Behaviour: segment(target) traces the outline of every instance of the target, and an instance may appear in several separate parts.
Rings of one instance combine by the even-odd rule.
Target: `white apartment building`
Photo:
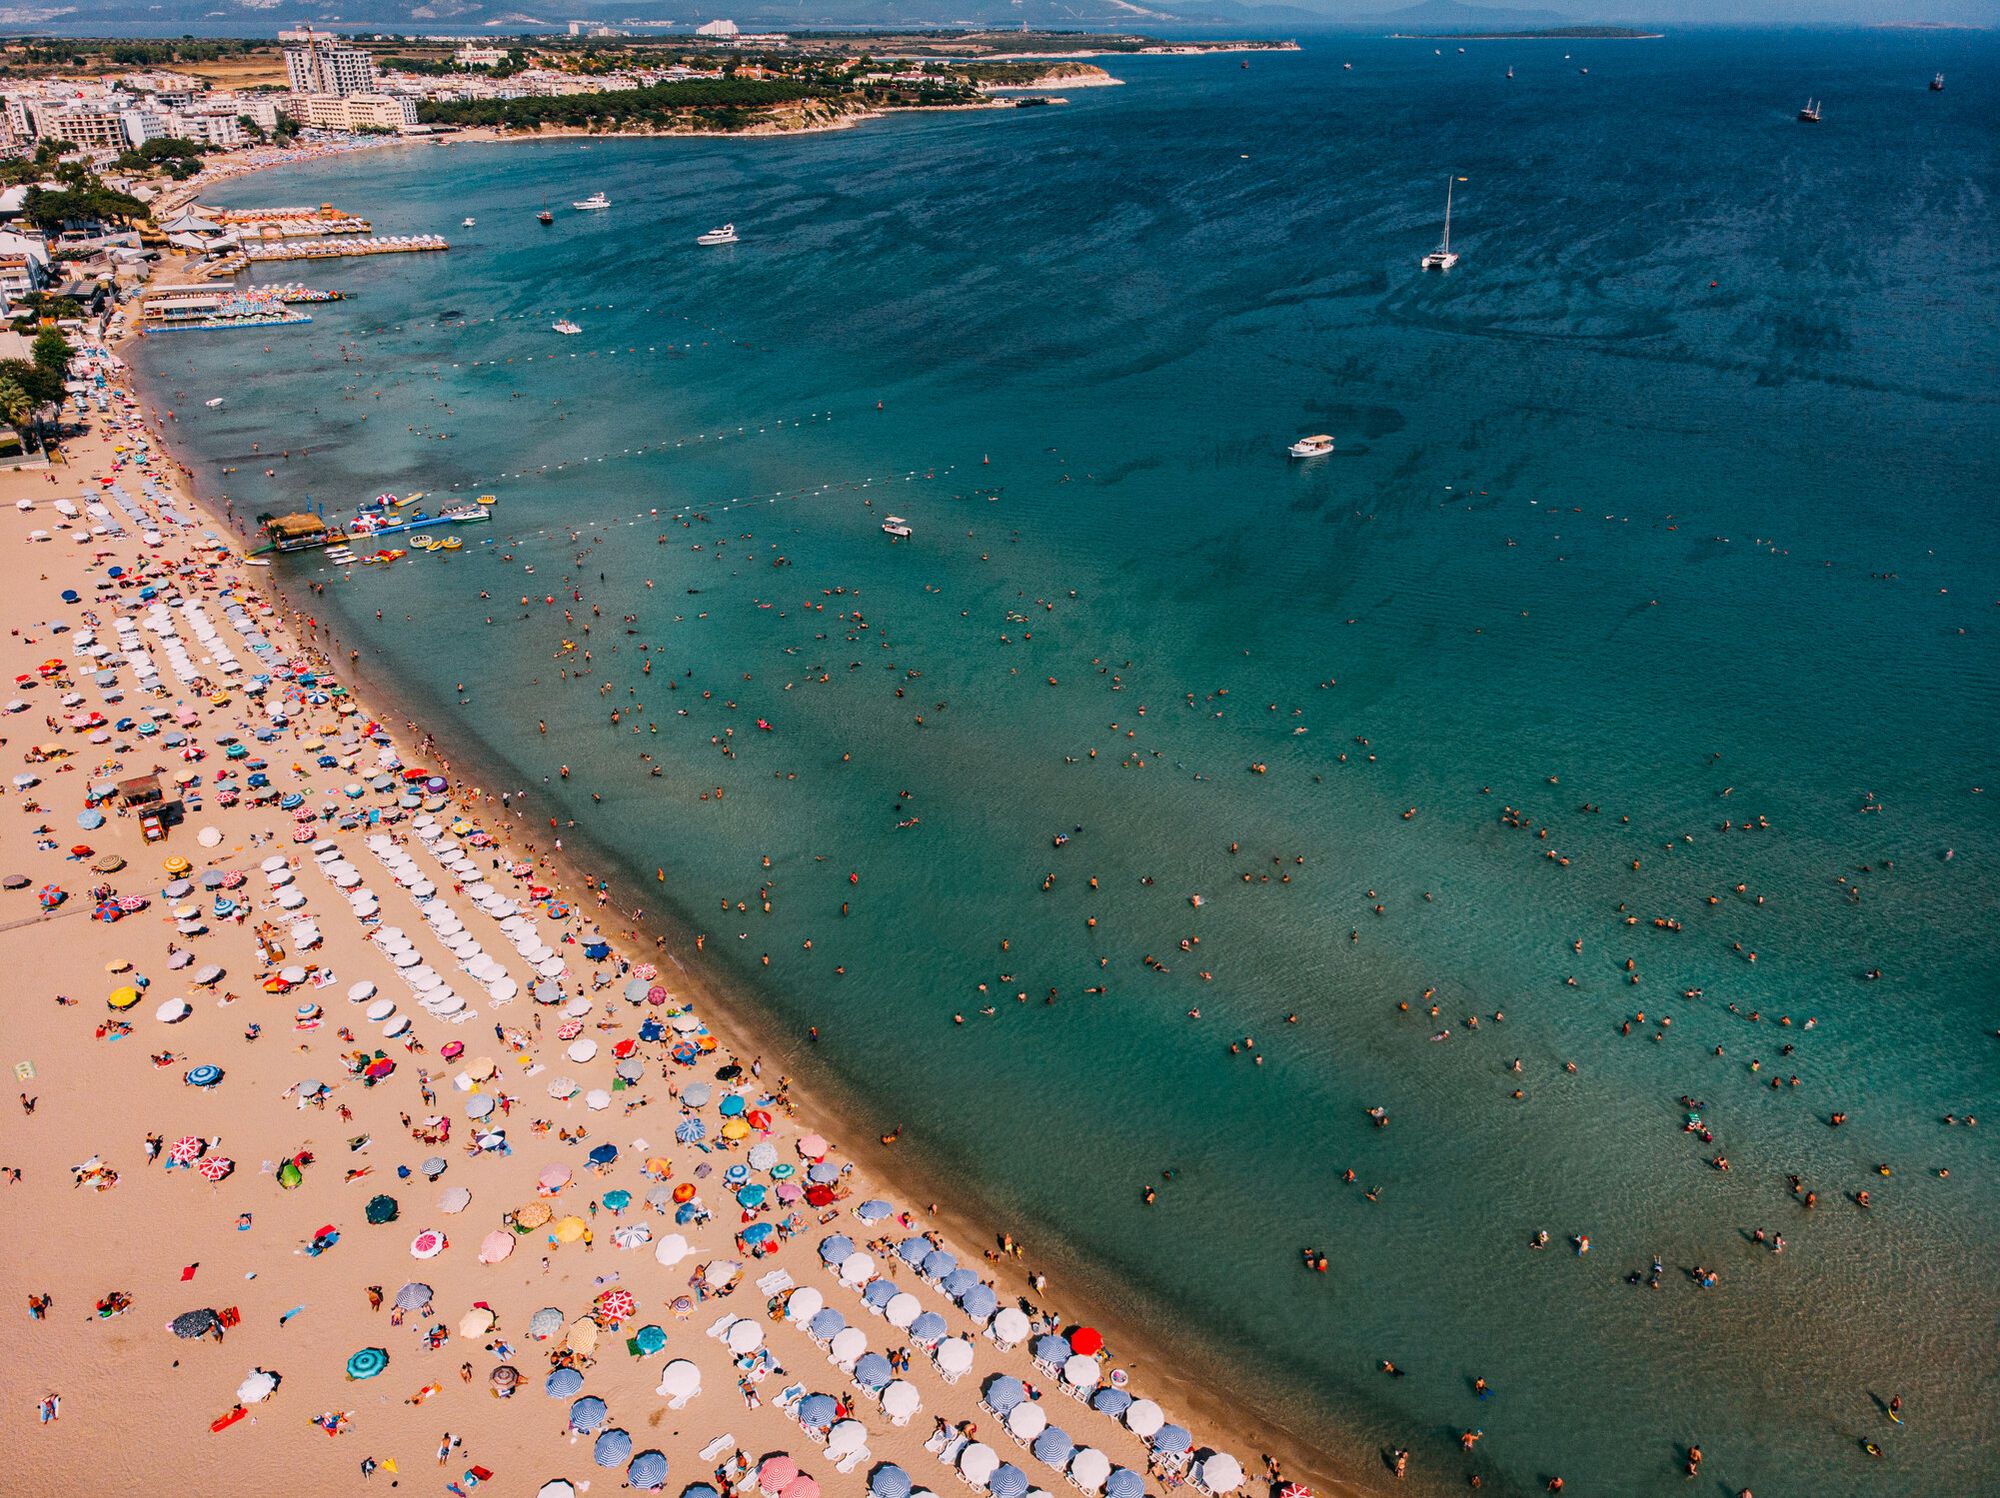
[[[299,124],[313,128],[350,132],[366,130],[399,130],[417,123],[416,101],[406,97],[374,93],[345,95],[297,94],[290,99],[287,110]]]
[[[286,44],[284,51],[290,85],[293,93],[343,95],[372,92],[378,85],[377,69],[371,56],[363,50],[342,45],[338,39],[308,33],[310,40],[297,44]]]

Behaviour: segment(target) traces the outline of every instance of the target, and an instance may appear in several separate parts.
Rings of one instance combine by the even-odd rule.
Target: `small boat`
[[[1515,70],[1511,64],[1506,71],[1506,78],[1510,80],[1515,77]]]
[[[580,326],[567,318],[562,318],[552,324],[552,331],[563,336],[580,334],[582,330]]]
[[[699,236],[697,240],[698,245],[714,246],[738,243],[739,239],[732,222],[713,229]]]
[[[1797,118],[1800,122],[1817,123],[1821,121],[1821,102],[1809,99],[1807,105],[1800,109]]]
[[[549,209],[545,208],[538,212],[536,216],[538,221],[545,226],[552,225],[553,221],[553,214]]]
[[[462,226],[469,228],[475,226],[476,220],[472,217],[468,216],[462,220]]]
[[[1929,92],[1940,92],[1944,90],[1944,75],[1940,72],[1935,74],[1929,85]]]
[[[1335,450],[1335,440],[1331,435],[1317,434],[1300,438],[1288,447],[1288,454],[1294,458],[1310,458],[1324,455]]]
[[[222,407],[225,402],[225,398],[219,397],[207,399],[204,403],[207,408],[213,409]]]
[[[599,191],[582,200],[573,201],[573,209],[580,211],[592,211],[608,209],[612,204],[605,194]]]
[[[462,541],[455,537],[447,537],[437,544],[436,550],[447,551],[455,551],[462,548]]]
[[[907,538],[913,535],[913,531],[906,521],[901,517],[890,515],[885,520],[881,527],[883,532],[893,537],[900,538]]]
[[[1445,271],[1455,266],[1459,258],[1457,254],[1451,251],[1449,238],[1453,189],[1456,180],[1465,180],[1461,178],[1448,178],[1447,204],[1442,239],[1439,247],[1423,257],[1420,263],[1422,269]]]
[[[482,506],[490,506],[497,503],[497,497],[492,494],[484,494],[477,497],[476,503]]]

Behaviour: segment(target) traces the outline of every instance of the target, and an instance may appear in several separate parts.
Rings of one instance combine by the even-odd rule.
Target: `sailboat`
[[[1940,72],[1935,74],[1929,86],[1929,91],[1936,92],[1941,92],[1944,88],[1944,75]]]
[[[539,222],[546,227],[553,224],[553,214],[545,204],[544,208],[538,212],[536,216]]]
[[[1509,65],[1506,75],[1507,79],[1512,80],[1515,76],[1515,71],[1513,66]]]
[[[1448,178],[1447,203],[1442,239],[1438,247],[1424,256],[1421,261],[1421,269],[1445,271],[1455,266],[1459,258],[1450,248],[1450,228],[1453,188],[1456,181],[1465,178]]]
[[[1821,105],[1819,101],[1809,99],[1807,105],[1800,109],[1797,117],[1800,122],[1817,123],[1821,121]]]

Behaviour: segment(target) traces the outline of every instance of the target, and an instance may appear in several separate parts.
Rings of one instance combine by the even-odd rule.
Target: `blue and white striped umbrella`
[[[836,1417],[836,1403],[831,1397],[822,1393],[813,1393],[805,1396],[798,1405],[798,1418],[803,1425],[815,1427],[830,1427]]]
[[[993,1316],[998,1307],[997,1295],[990,1287],[976,1283],[960,1297],[960,1304],[965,1313],[976,1321],[984,1322]]]
[[[843,1314],[831,1307],[824,1307],[813,1315],[808,1323],[808,1331],[811,1336],[822,1341],[828,1341],[846,1326]]]
[[[573,1402],[569,1415],[569,1424],[572,1429],[586,1433],[597,1430],[605,1421],[608,1411],[605,1401],[597,1396],[583,1396]]]
[[[856,1362],[853,1374],[854,1382],[864,1390],[874,1391],[886,1386],[895,1376],[886,1357],[872,1351],[865,1354]]]
[[[1132,1396],[1124,1390],[1109,1386],[1102,1386],[1095,1391],[1090,1400],[1091,1407],[1110,1417],[1121,1418],[1132,1402]]]
[[[896,1254],[902,1260],[913,1267],[921,1265],[925,1256],[931,1251],[931,1245],[921,1236],[905,1238],[897,1247]]]
[[[984,1391],[984,1397],[988,1407],[1003,1417],[1020,1404],[1026,1397],[1025,1388],[1021,1380],[1011,1375],[999,1374],[990,1379]]]
[[[912,1480],[904,1469],[893,1463],[884,1463],[871,1474],[869,1480],[869,1492],[872,1498],[909,1498],[913,1487]]]
[[[1145,1485],[1144,1478],[1138,1473],[1126,1467],[1114,1467],[1106,1480],[1105,1491],[1106,1498],[1144,1498]]]
[[[942,1290],[955,1299],[961,1296],[973,1286],[979,1283],[978,1275],[971,1269],[958,1266],[942,1277],[939,1283]]]
[[[1185,1453],[1192,1449],[1192,1434],[1185,1428],[1175,1424],[1169,1423],[1160,1427],[1153,1437],[1151,1444],[1156,1451],[1170,1455]]]
[[[926,1311],[919,1314],[912,1322],[908,1330],[912,1340],[926,1344],[937,1341],[947,1335],[949,1328],[943,1317],[934,1312]]]
[[[689,1117],[684,1119],[675,1127],[675,1138],[679,1143],[700,1143],[705,1137],[705,1122],[699,1117]]]
[[[864,1288],[862,1297],[865,1304],[878,1311],[883,1310],[898,1292],[894,1283],[884,1278],[879,1278],[872,1281]]]
[[[1031,1348],[1032,1356],[1039,1361],[1059,1366],[1068,1360],[1072,1350],[1067,1339],[1059,1334],[1046,1334],[1036,1339]]]
[[[1036,1436],[1030,1448],[1037,1459],[1059,1470],[1068,1462],[1075,1450],[1074,1441],[1059,1427],[1049,1426]]]
[[[872,1224],[893,1214],[893,1208],[889,1202],[879,1199],[872,1199],[863,1203],[855,1209],[855,1214],[862,1222]],[[899,1467],[893,1470],[900,1471]]]
[[[545,1381],[545,1393],[554,1398],[564,1398],[575,1394],[583,1385],[583,1378],[580,1372],[570,1367],[561,1367],[552,1371]]]
[[[856,1250],[852,1239],[845,1235],[835,1234],[823,1240],[819,1247],[819,1256],[823,1262],[832,1265],[838,1265]]]
[[[665,1485],[668,1473],[668,1461],[664,1454],[656,1449],[650,1449],[633,1458],[627,1473],[627,1480],[632,1488],[640,1490],[657,1490]]]
[[[940,1280],[958,1266],[956,1256],[943,1249],[933,1249],[925,1255],[921,1265],[921,1270],[925,1277],[935,1280]]]
[[[633,1443],[629,1433],[622,1429],[613,1427],[604,1430],[597,1436],[593,1449],[593,1457],[597,1466],[607,1468],[623,1466],[631,1454]]]
[[[818,1162],[809,1167],[807,1174],[808,1181],[814,1184],[832,1185],[839,1181],[840,1172],[837,1166],[824,1162]]]
[[[1010,1463],[1003,1463],[992,1473],[987,1485],[994,1498],[1025,1498],[1030,1486],[1027,1476],[1021,1469]]]

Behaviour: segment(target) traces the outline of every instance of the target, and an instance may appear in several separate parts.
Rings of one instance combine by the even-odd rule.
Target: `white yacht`
[[[1308,458],[1326,455],[1335,449],[1335,440],[1331,435],[1319,434],[1303,437],[1291,444],[1287,451],[1292,458]]]
[[[733,222],[710,230],[698,237],[697,244],[704,246],[715,246],[739,243],[739,237],[734,228]]]
[[[581,326],[566,318],[561,318],[552,324],[552,331],[558,334],[567,336],[579,334],[582,330]]]
[[[592,194],[585,199],[573,201],[572,207],[579,211],[589,211],[609,209],[611,202],[603,192],[599,191]]]
[[[1425,255],[1420,262],[1422,269],[1445,271],[1455,266],[1460,257],[1450,249],[1450,227],[1453,187],[1456,181],[1464,178],[1448,178],[1447,203],[1442,240],[1439,247]]]
[[[891,515],[886,517],[881,527],[883,532],[893,537],[900,538],[908,538],[914,533],[908,523],[901,517]]]

